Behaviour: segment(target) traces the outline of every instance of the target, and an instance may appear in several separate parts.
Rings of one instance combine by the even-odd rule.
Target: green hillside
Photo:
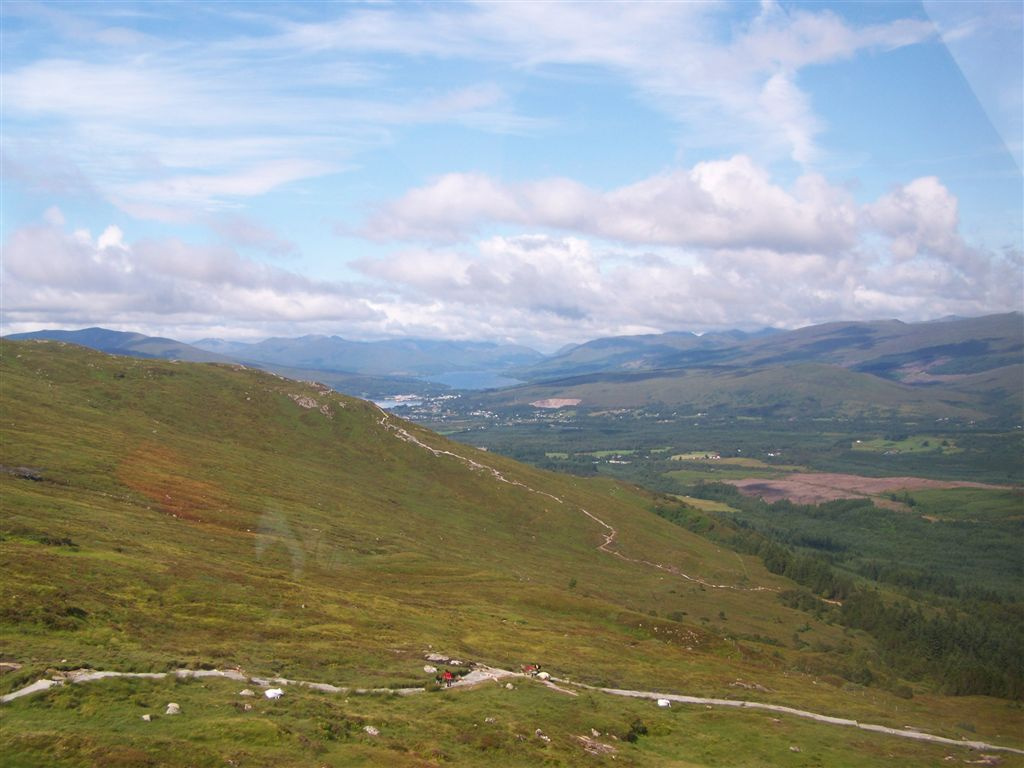
[[[680,333],[599,339],[564,351],[518,373],[530,384],[478,398],[489,407],[502,407],[550,398],[579,399],[582,409],[655,407],[729,410],[744,414],[773,416],[916,417],[1019,424],[1024,415],[1024,320],[1018,312],[974,318],[957,318],[927,323],[903,323],[899,321],[841,322],[764,334],[714,333],[699,337]]]
[[[114,331],[102,328],[94,327],[74,331],[60,330],[48,330],[10,335],[10,340],[51,340],[80,345],[110,353],[148,358],[171,359],[195,362],[233,362],[231,358],[172,339],[148,336],[138,333]]]
[[[769,367],[735,368],[701,368],[628,374],[596,374],[512,388],[469,398],[471,402],[494,407],[520,406],[550,398],[579,399],[581,408],[592,409],[652,407],[699,410],[726,409],[740,414],[783,417],[798,416],[881,417],[892,415],[967,420],[988,418],[996,414],[1018,414],[1021,398],[1013,394],[1013,382],[1021,377],[1021,366],[971,375],[944,386],[918,387],[833,365],[817,363],[796,363]]]
[[[652,513],[669,501],[619,484],[551,474],[452,442],[331,390],[232,365],[196,364],[117,357],[58,343],[4,341],[0,347],[2,550],[0,609],[4,694],[61,669],[90,668],[140,672],[239,666],[250,675],[317,681],[356,688],[430,687],[423,656],[429,651],[509,669],[538,660],[555,676],[594,685],[776,703],[889,726],[1022,746],[1019,706],[1001,699],[941,697],[925,683],[883,678],[866,687],[853,681],[875,658],[872,638],[785,606],[777,595],[794,584],[765,570],[758,558],[733,553]],[[297,765],[584,764],[653,765],[872,765],[888,757],[904,765],[934,765],[954,748],[758,713],[653,704],[578,690],[574,697],[517,677],[513,691],[498,684],[405,697],[327,693],[290,687],[283,700],[242,707],[237,684],[222,680],[114,680],[63,686],[1,706],[0,748],[8,765]],[[592,755],[578,738],[592,729],[616,752]],[[143,723],[141,714],[162,711],[168,700],[181,703],[183,716]],[[382,725],[379,739],[363,732],[368,724]]]

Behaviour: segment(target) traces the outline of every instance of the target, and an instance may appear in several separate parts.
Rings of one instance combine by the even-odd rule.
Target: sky
[[[4,2],[0,6],[0,273],[0,333],[97,326],[190,340],[327,334],[362,340],[407,337],[523,343],[543,351],[605,335],[795,327],[831,321],[897,318],[908,322],[1024,309],[1022,210],[1024,7],[1020,2],[803,3],[773,2],[315,2]]]

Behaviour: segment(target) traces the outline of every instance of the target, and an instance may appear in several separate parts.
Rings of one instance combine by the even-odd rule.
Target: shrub
[[[644,723],[639,719],[636,719],[630,726],[629,730],[622,736],[623,740],[633,743],[637,742],[640,736],[647,735],[648,733],[648,729]]]

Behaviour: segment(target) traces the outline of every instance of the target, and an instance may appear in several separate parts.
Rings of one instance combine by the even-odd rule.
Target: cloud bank
[[[16,231],[3,247],[6,332],[35,328],[44,323],[72,326],[99,323],[193,339],[218,328],[225,336],[262,336],[345,331],[358,338],[410,336],[517,341],[546,349],[598,336],[680,329],[791,327],[842,318],[924,320],[951,314],[972,315],[1020,309],[1024,264],[1020,250],[992,251],[968,246],[958,231],[957,200],[935,177],[917,179],[861,207],[817,177],[800,178],[789,191],[776,185],[746,159],[735,159],[662,175],[605,194],[560,180],[511,186],[480,176],[447,178],[408,194],[372,217],[366,227],[411,239],[352,263],[359,279],[346,282],[316,280],[242,256],[231,245],[197,246],[175,238],[126,241],[115,225],[95,237],[84,231],[68,231],[60,212],[51,210],[45,222]],[[267,239],[266,247],[278,247],[277,238],[243,220],[227,219],[220,226],[237,241]],[[494,219],[516,224],[516,234],[480,234],[477,230]]]
[[[570,179],[560,178],[508,185],[480,174],[449,174],[424,187],[413,189],[394,202],[383,205],[359,231],[374,240],[417,239],[453,242],[492,223],[555,228],[631,244],[725,247],[755,246],[800,251],[829,250],[849,246],[855,238],[858,212],[848,192],[829,185],[821,175],[811,174],[800,177],[790,191],[772,183],[766,170],[755,165],[747,156],[736,156],[724,161],[699,163],[691,169],[669,171],[608,192],[596,191]]]

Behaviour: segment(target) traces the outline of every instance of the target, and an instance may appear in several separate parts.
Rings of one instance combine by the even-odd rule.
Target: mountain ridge
[[[312,335],[250,343],[201,340],[202,348],[168,340],[93,328],[80,331],[45,331],[6,337],[56,338],[122,354],[226,362],[233,360],[293,377],[319,379],[350,395],[378,397],[406,394],[433,395],[460,379],[450,374],[469,371],[493,374],[482,385],[462,384],[490,388],[488,392],[470,399],[486,404],[513,405],[548,399],[579,399],[586,405],[607,407],[656,405],[760,409],[778,401],[775,411],[806,415],[842,406],[836,393],[845,393],[847,413],[906,408],[932,418],[1022,420],[1024,409],[1024,314],[1006,313],[972,318],[954,318],[911,324],[893,319],[868,322],[839,321],[792,330],[728,331],[698,335],[686,332],[599,338],[546,357],[526,347],[491,343],[404,339],[376,342],[353,342],[337,336]],[[505,388],[495,374],[526,382]],[[794,387],[805,394],[794,400]]]

